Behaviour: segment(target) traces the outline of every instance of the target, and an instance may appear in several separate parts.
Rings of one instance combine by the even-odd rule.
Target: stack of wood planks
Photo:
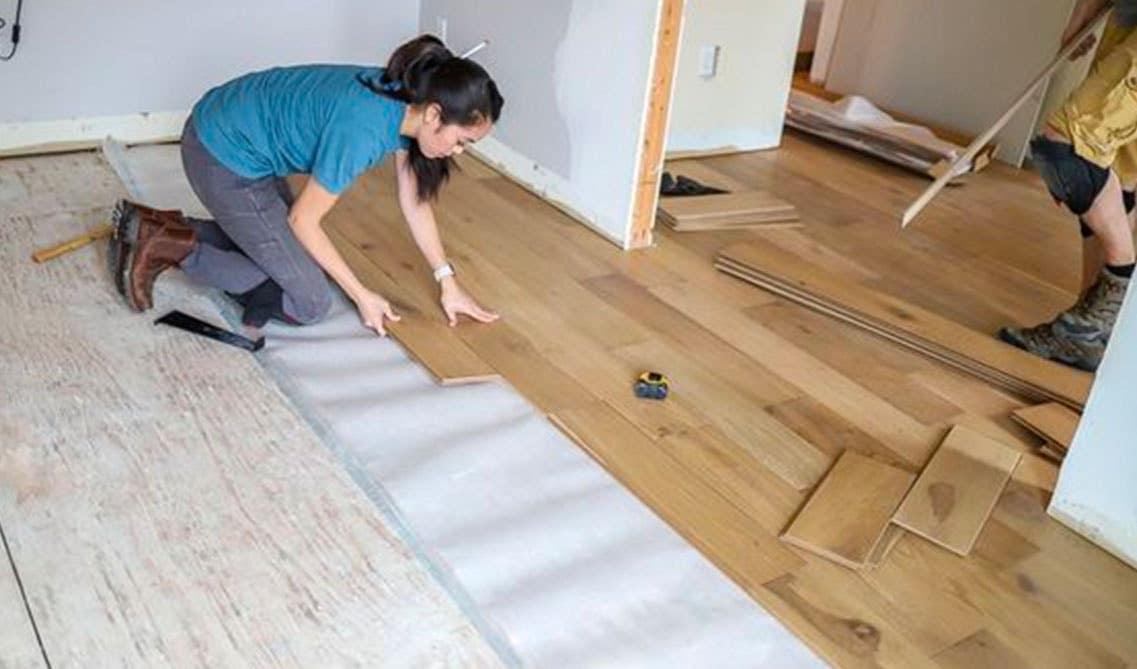
[[[1080,418],[1078,413],[1060,404],[1051,402],[1035,406],[1018,409],[1012,412],[1012,418],[1044,441],[1038,448],[1040,454],[1058,462],[1063,460],[1073,440]]]
[[[970,553],[1020,459],[1019,452],[960,424],[953,427],[918,477],[910,472],[846,449],[782,535],[781,540],[858,571],[878,567],[907,530],[964,557]]]
[[[861,328],[1032,400],[1055,402],[1079,410],[1084,405],[1092,379],[1090,374],[1039,358],[1002,342],[985,333],[977,332],[948,319],[857,283],[835,277],[772,246],[755,241],[737,244],[720,251],[715,264],[719,270],[804,306]]]
[[[696,231],[718,229],[732,229],[748,227],[774,228],[801,227],[796,208],[791,204],[765,191],[754,190],[748,191],[706,195],[661,197],[656,218],[676,231]]]

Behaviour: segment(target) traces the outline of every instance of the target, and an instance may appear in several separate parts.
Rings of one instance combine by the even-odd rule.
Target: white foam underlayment
[[[327,321],[302,328],[272,325],[266,328],[267,345],[257,356],[339,457],[354,479],[376,503],[393,508],[425,557],[509,665],[538,667],[741,667],[788,668],[825,666],[814,654],[503,382],[442,388],[392,340],[379,338],[362,327],[350,303],[341,297]],[[130,148],[109,142],[103,150],[133,196],[153,206],[202,211],[182,174],[176,145]]]

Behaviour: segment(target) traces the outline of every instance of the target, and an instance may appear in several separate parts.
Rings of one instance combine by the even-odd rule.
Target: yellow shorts
[[[1078,155],[1104,168],[1113,168],[1126,189],[1137,185],[1137,28],[1119,26],[1111,20],[1104,33],[1089,74],[1047,122],[1048,127],[1070,141]]]

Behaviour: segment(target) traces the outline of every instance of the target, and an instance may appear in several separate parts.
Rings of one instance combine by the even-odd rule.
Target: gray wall
[[[660,0],[479,0],[422,0],[421,28],[434,33],[439,16],[447,19],[447,41],[455,52],[488,38],[492,45],[474,57],[492,73],[507,101],[502,117],[490,140],[478,144],[479,152],[523,182],[568,207],[609,238],[622,244],[628,239],[634,187],[647,100]]]
[[[299,0],[197,0],[193,2],[165,2],[156,0],[32,0],[24,3],[22,41],[17,56],[10,62],[0,62],[0,122],[38,121],[132,114],[138,112],[187,110],[206,89],[239,74],[275,65],[314,62],[381,63],[400,42],[418,33],[419,0],[326,0],[319,3]],[[0,15],[11,23],[16,0],[0,0]],[[8,28],[0,36],[0,50],[7,51]]]

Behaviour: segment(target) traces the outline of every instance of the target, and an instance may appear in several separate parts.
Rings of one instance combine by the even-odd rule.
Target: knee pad
[[[1075,153],[1072,145],[1038,136],[1031,143],[1031,154],[1050,193],[1056,200],[1062,203],[1074,214],[1080,216],[1089,210],[1097,196],[1104,187],[1109,177],[1109,170],[1083,158]]]

